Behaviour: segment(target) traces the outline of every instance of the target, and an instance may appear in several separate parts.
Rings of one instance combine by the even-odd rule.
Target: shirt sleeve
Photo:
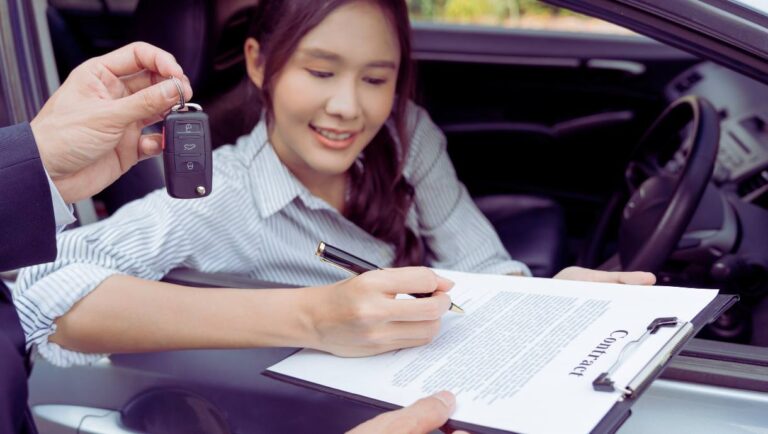
[[[66,204],[47,171],[45,171],[51,194],[55,222],[58,234],[65,226],[76,221],[73,211],[73,209],[71,205]]]
[[[472,272],[499,274],[515,274],[532,275],[527,266],[521,262],[512,260],[489,222],[474,204],[466,188],[458,179],[446,150],[446,138],[424,110],[414,104],[410,104],[408,119],[413,131],[405,171],[407,177],[415,189],[415,206],[418,217],[419,231],[427,246],[431,267]]]
[[[47,340],[56,330],[55,320],[70,310],[74,304],[86,296],[108,277],[117,274],[124,274],[150,280],[159,280],[172,269],[181,266],[207,271],[226,271],[227,267],[243,267],[247,260],[229,240],[236,238],[238,228],[232,224],[232,218],[244,220],[242,200],[232,200],[243,194],[236,185],[223,185],[220,178],[214,180],[217,188],[209,197],[192,200],[171,199],[162,189],[124,206],[108,219],[61,233],[57,239],[59,255],[54,262],[26,268],[20,272],[14,292],[14,299],[29,347],[36,346],[40,354],[56,366],[91,363],[105,356],[104,354],[86,354],[69,350]]]
[[[111,218],[62,233],[57,237],[58,257],[54,262],[26,268],[20,272],[14,292],[14,300],[26,337],[28,346],[36,346],[40,354],[54,364],[60,366],[93,362],[104,356],[103,354],[85,354],[68,350],[47,340],[56,330],[55,319],[67,313],[73,305],[86,296],[104,280],[115,274],[127,274],[146,279],[157,280],[175,266],[184,262],[191,254],[187,235],[180,229],[189,222],[170,201],[154,193],[144,199],[126,205]]]

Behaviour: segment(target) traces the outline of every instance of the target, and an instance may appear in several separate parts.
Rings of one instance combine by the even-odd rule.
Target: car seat
[[[535,277],[551,277],[565,266],[567,256],[565,219],[561,206],[551,199],[541,196],[518,194],[498,194],[476,198],[475,203],[492,224],[506,249],[513,258],[523,262],[529,267]]]

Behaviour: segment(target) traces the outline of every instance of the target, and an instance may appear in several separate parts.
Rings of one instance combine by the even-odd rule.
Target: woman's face
[[[330,14],[301,40],[297,49],[277,77],[273,89],[273,104],[274,122],[270,130],[270,140],[282,161],[303,182],[321,182],[326,179],[342,176],[351,166],[360,152],[367,146],[389,116],[393,105],[400,57],[400,50],[395,29],[384,12],[376,5],[363,0],[341,6]]]

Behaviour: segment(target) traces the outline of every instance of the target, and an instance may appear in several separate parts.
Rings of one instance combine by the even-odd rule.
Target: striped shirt
[[[371,236],[323,200],[311,194],[280,161],[269,142],[265,122],[260,122],[249,135],[240,137],[234,145],[223,146],[213,153],[213,192],[207,197],[194,200],[172,199],[161,189],[124,206],[108,219],[62,233],[57,239],[58,256],[55,262],[22,269],[17,281],[14,298],[29,346],[36,346],[40,354],[54,364],[61,366],[90,363],[105,355],[72,352],[47,340],[55,331],[54,319],[64,314],[109,276],[120,273],[157,281],[173,268],[186,267],[206,272],[224,272],[246,274],[258,279],[302,286],[325,284],[349,277],[343,271],[317,260],[314,254],[318,241],[322,240],[383,266],[393,264],[394,246]],[[409,104],[408,122],[413,136],[403,173],[415,189],[414,203],[407,216],[407,225],[425,241],[430,265],[437,268],[490,273],[530,273],[524,264],[511,260],[490,224],[474,205],[466,189],[458,180],[446,151],[445,137],[422,108]],[[391,118],[385,126],[394,132],[394,124]]]

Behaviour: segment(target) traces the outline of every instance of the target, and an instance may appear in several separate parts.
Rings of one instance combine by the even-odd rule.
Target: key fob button
[[[200,122],[196,122],[181,121],[176,123],[175,128],[175,134],[202,134],[202,125]]]
[[[175,165],[177,173],[187,173],[202,172],[204,169],[203,157],[176,157]]]
[[[176,149],[173,151],[178,154],[199,154],[203,152],[204,143],[202,137],[193,137],[177,136],[175,139],[175,143]]]

